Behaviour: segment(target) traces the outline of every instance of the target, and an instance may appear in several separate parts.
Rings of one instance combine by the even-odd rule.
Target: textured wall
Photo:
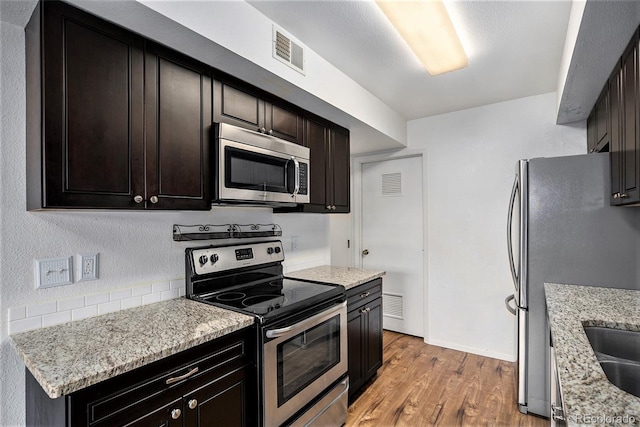
[[[515,360],[515,318],[505,309],[503,299],[514,291],[508,265],[506,238],[507,209],[517,159],[525,158],[562,156],[586,152],[585,122],[569,126],[555,126],[555,92],[412,121],[408,123],[409,149],[425,149],[427,178],[426,199],[428,226],[428,308],[429,324],[428,343],[509,360]]]
[[[287,251],[285,267],[290,270],[328,263],[330,259],[329,248],[329,220],[324,215],[273,215],[270,209],[248,208],[216,208],[209,212],[85,212],[71,211],[49,212],[26,212],[25,70],[24,65],[24,29],[4,22],[1,29],[2,52],[0,90],[1,109],[0,124],[0,266],[1,369],[0,376],[0,426],[24,425],[24,367],[11,347],[7,338],[8,308],[63,298],[74,297],[141,284],[161,282],[184,277],[184,249],[189,244],[173,242],[171,235],[173,224],[224,223],[263,223],[278,222],[284,230],[283,240],[286,250],[290,249],[290,235],[298,235],[299,252]],[[40,290],[34,288],[33,259],[66,256],[85,252],[100,252],[100,280]]]

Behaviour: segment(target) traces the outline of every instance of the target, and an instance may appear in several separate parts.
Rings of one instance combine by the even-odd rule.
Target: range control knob
[[[275,249],[275,253],[278,254],[281,252],[281,248],[278,246],[276,246]]]
[[[274,248],[272,247],[268,247],[267,249],[267,253],[270,255],[274,253]]]
[[[215,264],[219,259],[219,256],[217,254],[213,254],[210,258],[210,260],[211,264]]]
[[[199,258],[199,262],[201,266],[205,265],[207,263],[208,259],[207,255],[201,255]]]

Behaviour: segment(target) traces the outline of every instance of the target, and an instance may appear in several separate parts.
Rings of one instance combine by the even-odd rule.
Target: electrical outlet
[[[291,236],[291,252],[295,252],[299,250],[298,238],[297,234],[296,236]]]
[[[89,281],[98,279],[98,254],[78,254],[79,260],[78,277],[79,277],[78,281]]]
[[[72,257],[66,258],[55,258],[39,260],[34,260],[34,266],[36,281],[36,289],[65,285],[73,283],[72,261]]]

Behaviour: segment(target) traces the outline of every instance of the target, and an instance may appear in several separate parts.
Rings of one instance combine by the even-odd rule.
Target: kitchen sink
[[[640,363],[640,332],[600,327],[583,327],[593,349],[600,360],[600,356],[598,354],[611,356]]]
[[[602,360],[600,363],[609,381],[621,389],[640,398],[640,363],[625,362],[610,360]]]
[[[640,398],[640,332],[614,329],[601,327],[584,327],[585,332],[599,362],[606,376],[611,383],[623,390]]]

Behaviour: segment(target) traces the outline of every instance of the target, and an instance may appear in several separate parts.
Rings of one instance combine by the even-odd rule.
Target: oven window
[[[304,388],[340,362],[340,316],[336,315],[332,318],[289,339],[278,345],[277,349],[278,365],[278,406],[282,405]]]
[[[234,188],[250,189],[260,191],[282,192],[287,193],[287,178],[288,160],[259,154],[230,147],[225,147],[225,152],[226,172],[225,183],[227,187]]]

